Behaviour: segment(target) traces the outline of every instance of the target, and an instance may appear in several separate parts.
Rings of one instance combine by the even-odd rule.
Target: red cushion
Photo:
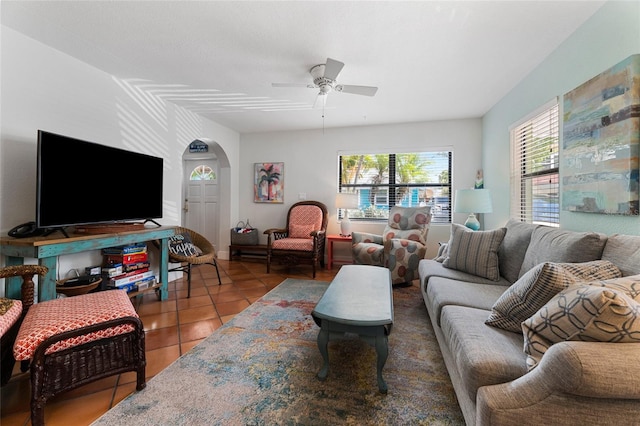
[[[272,242],[272,249],[281,250],[288,250],[307,251],[311,252],[313,249],[313,239],[297,238],[283,238]]]
[[[62,332],[68,331],[114,319],[130,316],[139,317],[129,298],[124,290],[111,290],[52,300],[35,304],[29,310],[18,333],[14,347],[14,356],[17,361],[31,359],[37,347],[46,339]],[[93,341],[131,332],[135,329],[130,323],[113,327],[58,342],[50,347],[46,352],[48,354]]]
[[[310,239],[312,238],[311,233],[314,229],[314,225],[304,225],[290,224],[289,229],[289,238],[303,238]]]

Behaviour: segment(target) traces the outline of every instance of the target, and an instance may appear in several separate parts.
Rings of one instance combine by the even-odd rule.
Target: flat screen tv
[[[36,226],[41,229],[52,228],[63,228],[67,226],[134,221],[161,218],[163,213],[163,159],[144,154],[129,151],[39,130],[38,135],[37,162],[37,179]]]

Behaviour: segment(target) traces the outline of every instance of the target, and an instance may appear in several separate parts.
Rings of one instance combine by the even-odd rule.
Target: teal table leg
[[[20,300],[21,298],[21,291],[22,277],[11,277],[5,279],[5,297]],[[6,256],[6,266],[17,266],[23,264],[23,258],[11,256]]]
[[[326,320],[322,320],[322,325],[318,335],[317,342],[319,350],[323,358],[323,366],[317,374],[318,379],[322,381],[326,380],[328,374],[329,366],[328,349],[329,335],[328,324],[325,324]]]
[[[381,336],[376,336],[375,342],[375,346],[377,355],[377,381],[380,393],[387,394],[388,390],[387,385],[382,376],[382,370],[385,364],[388,357],[388,337],[385,335]]]
[[[56,287],[57,267],[57,257],[48,257],[39,259],[39,265],[47,267],[48,271],[46,275],[38,278],[38,302],[52,300],[57,297]]]
[[[168,296],[168,263],[169,259],[168,250],[168,238],[161,238],[160,263],[159,267],[160,271],[160,280],[161,284],[160,293],[160,300],[167,300]]]

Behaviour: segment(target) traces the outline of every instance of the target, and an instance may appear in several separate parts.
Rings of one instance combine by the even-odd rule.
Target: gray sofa
[[[527,355],[523,350],[526,335],[485,324],[495,304],[510,287],[532,269],[545,262],[581,263],[601,259],[612,262],[624,277],[631,277],[640,274],[640,236],[620,235],[607,236],[595,233],[580,233],[527,224],[510,220],[503,229],[501,241],[480,247],[473,247],[465,254],[470,263],[499,270],[499,276],[487,278],[466,271],[470,269],[450,258],[456,254],[451,252],[455,229],[464,238],[470,235],[459,230],[460,225],[452,225],[452,239],[442,247],[438,259],[420,260],[419,273],[422,293],[432,324],[467,425],[551,425],[640,424],[640,343],[616,343],[565,341],[551,345],[535,368],[528,370]],[[496,251],[497,259],[475,258],[476,254],[492,250]],[[462,240],[462,248],[474,243]]]

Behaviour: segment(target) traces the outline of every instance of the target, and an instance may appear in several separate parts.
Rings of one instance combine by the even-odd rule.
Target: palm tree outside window
[[[407,207],[432,206],[432,223],[451,223],[451,179],[452,152],[448,151],[427,152],[341,155],[339,159],[339,192],[358,193],[359,209],[349,209],[349,220],[387,220],[390,208],[397,205]]]

